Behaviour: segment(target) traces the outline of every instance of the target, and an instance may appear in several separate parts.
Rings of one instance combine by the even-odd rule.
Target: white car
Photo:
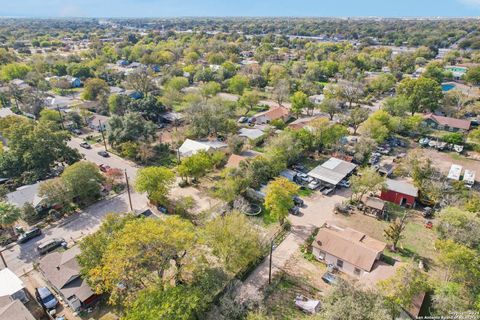
[[[351,187],[350,186],[350,181],[348,180],[342,180],[339,184],[339,186],[347,188]]]
[[[315,181],[310,182],[307,187],[312,190],[315,190],[316,189],[320,186],[320,182],[319,182],[315,180]]]

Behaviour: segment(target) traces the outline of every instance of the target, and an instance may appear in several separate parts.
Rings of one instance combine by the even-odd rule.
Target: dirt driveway
[[[453,153],[440,152],[433,149],[421,149],[428,158],[432,159],[433,165],[439,169],[443,173],[447,176],[449,171],[452,164],[462,165],[464,169],[469,169],[477,172],[475,181],[480,182],[480,161],[466,158],[460,155]]]

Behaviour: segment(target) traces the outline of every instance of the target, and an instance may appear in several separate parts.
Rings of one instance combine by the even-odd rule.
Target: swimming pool
[[[441,85],[442,89],[442,91],[446,92],[456,88],[455,84],[447,83]]]

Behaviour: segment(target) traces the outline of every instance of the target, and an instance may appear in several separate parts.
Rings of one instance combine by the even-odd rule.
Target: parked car
[[[47,287],[41,287],[35,289],[35,295],[37,300],[41,306],[47,310],[50,310],[55,309],[58,304],[58,301],[52,293]]]
[[[300,213],[300,208],[297,206],[293,206],[295,207],[292,207],[289,211],[290,214],[295,215],[299,215]]]
[[[311,190],[315,190],[320,186],[320,182],[319,182],[315,180],[316,181],[311,181],[308,185],[307,187]]]
[[[327,188],[324,190],[322,192],[323,195],[328,195],[332,193],[333,193],[334,189],[333,187],[331,188]]]
[[[325,282],[332,285],[336,283],[337,281],[337,277],[333,274],[330,272],[326,272],[324,275],[323,273],[322,280]]]
[[[108,152],[103,150],[96,153],[101,156],[106,158],[110,156]]]
[[[432,216],[434,211],[431,207],[425,207],[422,212],[423,217],[428,218]]]
[[[339,186],[347,188],[351,187],[350,186],[350,181],[345,179],[345,180],[340,181]]]
[[[294,196],[293,199],[295,205],[301,207],[305,206],[304,205],[304,200],[297,196]]]
[[[100,164],[99,167],[100,171],[107,173],[105,172],[107,172],[112,168],[109,166],[104,164]]]
[[[60,247],[65,247],[66,249],[67,245],[66,241],[62,238],[54,238],[54,239],[44,242],[37,246],[37,251],[42,255],[47,253]]]
[[[241,117],[238,119],[238,123],[244,123],[248,121],[248,118],[246,117]]]
[[[90,144],[86,142],[82,142],[81,144],[80,142],[80,147],[87,149],[91,149],[91,145]]]
[[[78,129],[72,129],[71,132],[77,135],[81,135],[83,133]]]
[[[34,238],[41,235],[42,233],[41,229],[35,227],[31,229],[20,235],[17,240],[17,243],[25,243]]]

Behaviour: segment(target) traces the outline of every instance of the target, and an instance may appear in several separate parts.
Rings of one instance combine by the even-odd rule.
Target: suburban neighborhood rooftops
[[[279,119],[283,117],[288,116],[290,113],[288,109],[284,107],[280,106],[278,106],[276,107],[270,108],[270,109],[256,114],[255,117],[257,118],[261,116],[266,116],[270,119],[272,120]]]
[[[332,226],[324,225],[319,231],[312,246],[322,251],[332,255],[368,272],[370,272],[379,254],[385,249],[386,245],[385,243],[367,236],[359,231],[349,228],[340,228],[336,226]]]
[[[336,185],[350,174],[357,167],[355,164],[336,158],[332,157],[321,165],[318,166],[309,172],[308,175],[314,178],[328,183],[334,185]]]
[[[387,179],[386,182],[386,189],[403,194],[408,195],[415,197],[419,196],[418,195],[418,188],[407,182],[389,179]]]
[[[469,120],[459,119],[441,116],[435,115],[430,113],[430,114],[425,114],[424,119],[429,119],[433,121],[434,121],[440,125],[458,129],[469,130],[471,126],[471,121]]]
[[[249,139],[254,140],[263,136],[264,134],[264,132],[262,130],[254,128],[253,129],[245,128],[241,128],[239,131],[239,136],[241,137],[245,137]]]

